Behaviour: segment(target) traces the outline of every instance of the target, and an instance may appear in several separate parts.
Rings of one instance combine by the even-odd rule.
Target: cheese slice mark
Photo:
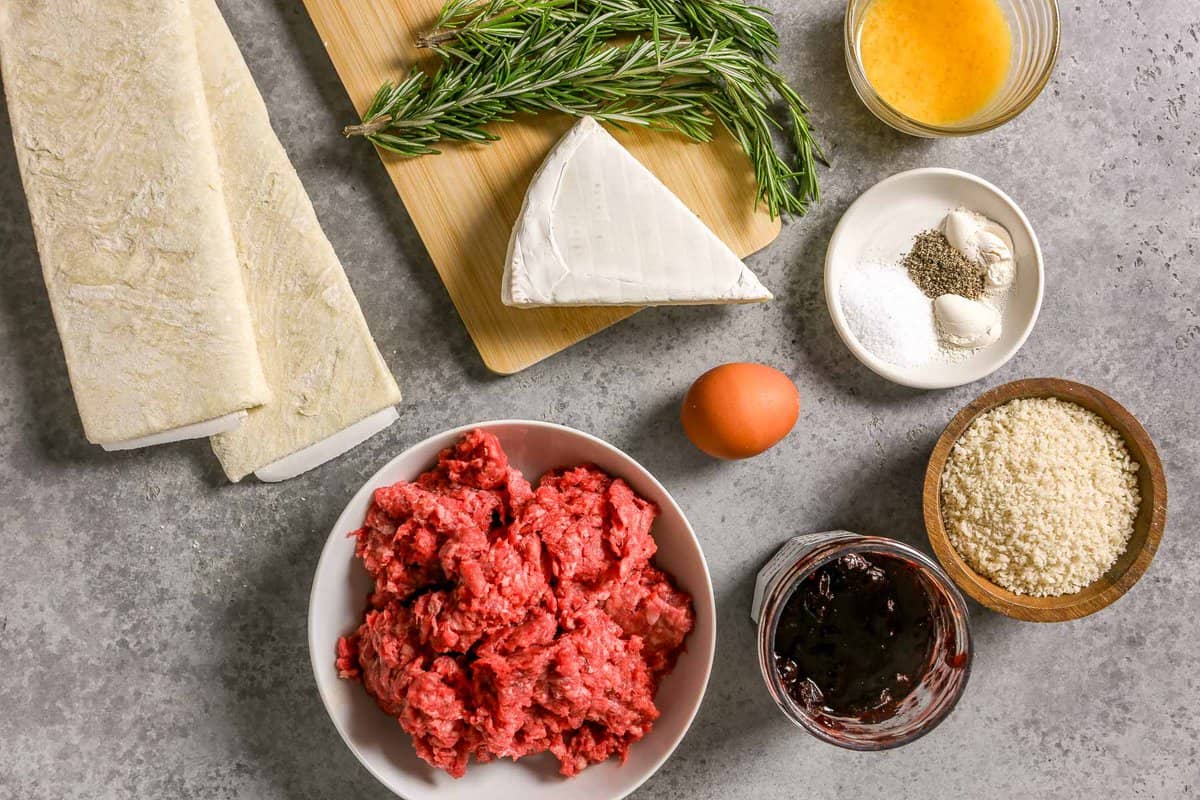
[[[272,480],[287,478],[339,455],[397,419],[393,409],[401,394],[373,339],[337,256],[322,230],[309,197],[270,123],[267,109],[233,37],[213,0],[191,0],[191,13],[224,191],[263,367],[275,400],[250,411],[242,427],[213,437],[211,444],[230,480],[236,481],[260,469]]]
[[[198,424],[230,416],[271,399],[261,366],[225,206],[186,0],[109,0],[99,3],[70,0],[0,1],[0,65],[16,150],[49,297],[85,435],[94,444],[125,448],[189,438]]]
[[[516,307],[662,305],[753,303],[773,298],[741,260],[671,191],[592,118],[583,117],[556,145],[532,180],[510,239],[501,292],[502,303]]]

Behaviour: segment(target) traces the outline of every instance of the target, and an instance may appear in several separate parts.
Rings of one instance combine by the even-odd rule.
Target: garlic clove
[[[999,339],[1002,329],[1001,319],[999,311],[988,303],[969,299],[958,295],[946,294],[936,298],[933,305],[935,318],[939,334],[943,342],[951,346],[966,349],[974,349],[990,345]]]
[[[985,278],[987,290],[998,291],[1006,289],[1013,284],[1015,276],[1015,262],[1010,257],[992,262],[987,266]]]
[[[966,209],[957,209],[947,214],[943,220],[941,229],[950,245],[961,252],[972,261],[979,261],[980,255],[976,240],[976,235],[986,223],[986,219]]]

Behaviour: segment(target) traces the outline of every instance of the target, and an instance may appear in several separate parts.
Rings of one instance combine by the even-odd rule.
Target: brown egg
[[[767,366],[751,363],[731,363],[714,368],[697,379],[685,396],[681,414],[682,424],[689,439],[703,452],[721,459],[742,459],[757,455],[775,445],[789,433],[798,419],[800,407],[800,395],[794,384],[783,372]]]

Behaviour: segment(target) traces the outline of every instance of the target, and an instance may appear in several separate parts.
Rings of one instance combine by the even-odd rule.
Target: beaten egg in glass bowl
[[[849,0],[845,16],[844,43],[847,68],[855,91],[875,116],[893,128],[911,135],[929,138],[971,135],[991,130],[1010,121],[1027,109],[1048,83],[1058,57],[1060,37],[1059,11],[1055,0]]]

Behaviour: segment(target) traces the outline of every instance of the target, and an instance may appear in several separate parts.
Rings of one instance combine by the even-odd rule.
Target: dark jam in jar
[[[787,693],[810,714],[856,719],[868,723],[891,718],[900,702],[918,685],[930,663],[937,631],[930,596],[915,567],[901,559],[884,555],[851,553],[821,566],[799,584],[782,610],[774,642],[775,664]]]

